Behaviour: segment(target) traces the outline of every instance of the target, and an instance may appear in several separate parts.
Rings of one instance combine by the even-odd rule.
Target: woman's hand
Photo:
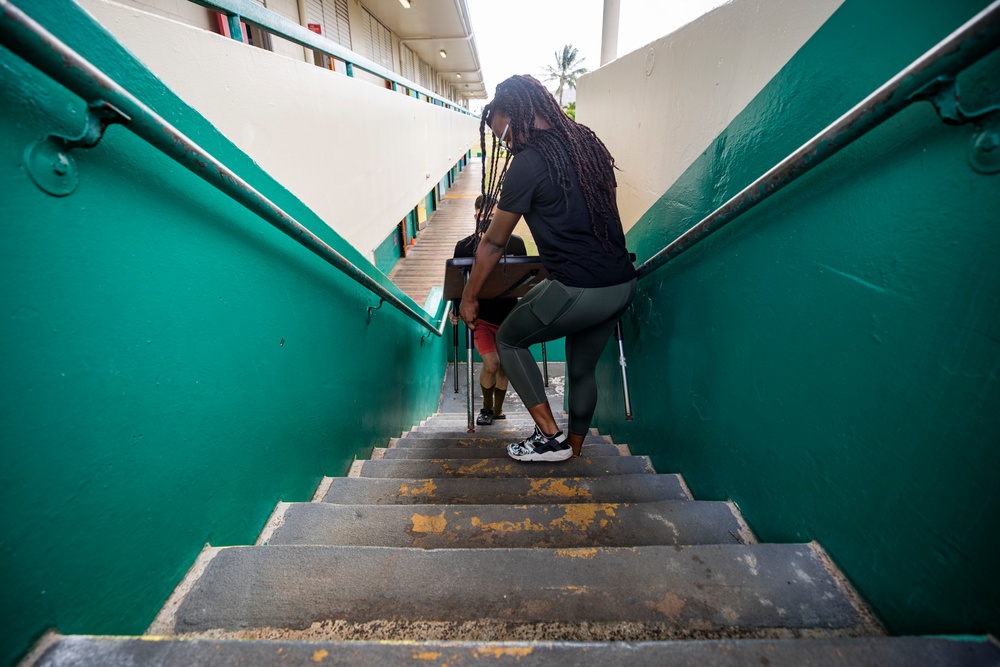
[[[454,310],[450,311],[449,312],[449,320],[452,325],[457,325],[459,321],[459,319],[454,311]]]
[[[477,325],[478,313],[478,299],[474,298],[469,298],[464,295],[460,307],[460,316],[470,330],[475,330]]]

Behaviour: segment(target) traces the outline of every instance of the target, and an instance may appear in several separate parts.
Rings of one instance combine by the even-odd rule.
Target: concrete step
[[[464,413],[452,413],[435,415],[423,421],[421,425],[450,424],[458,426],[467,424],[467,415]],[[506,412],[506,419],[498,419],[494,421],[493,425],[515,424],[520,427],[527,426],[532,429],[534,422],[533,418],[526,412]],[[562,427],[568,422],[565,416],[556,415],[555,418],[558,424]],[[478,417],[479,409],[477,406],[474,417]]]
[[[804,631],[815,637],[869,635],[880,631],[855,604],[853,594],[831,575],[832,565],[813,544],[752,544],[568,549],[422,549],[375,547],[303,546],[236,547],[206,550],[193,572],[204,572],[178,589],[188,591],[176,605],[172,600],[150,628],[150,634],[212,633],[213,638],[353,639],[388,638],[397,640],[434,638],[475,640],[548,639],[590,641],[698,638],[784,637]]]
[[[434,442],[463,442],[471,444],[479,442],[491,442],[507,444],[509,442],[517,442],[523,439],[530,431],[519,431],[517,435],[508,437],[494,434],[478,428],[475,433],[467,433],[463,430],[454,432],[449,435],[445,436],[435,432],[422,433],[418,431],[412,431],[406,436],[399,438],[393,438],[391,442],[411,442],[416,446],[425,441]],[[609,444],[611,440],[602,435],[591,435],[585,437],[582,441],[599,444]]]
[[[522,462],[508,458],[419,460],[415,461],[401,460],[357,461],[354,465],[360,470],[359,477],[382,478],[429,478],[452,477],[497,478],[524,477],[589,477],[613,475],[651,473],[655,472],[648,457],[588,457],[571,458],[560,462]]]
[[[484,430],[491,427],[478,427],[476,432],[471,434],[464,430],[448,431],[412,431],[403,437],[396,439],[399,443],[412,442],[417,445],[423,440],[447,442],[465,442],[472,443],[479,442],[507,443],[520,441],[532,433],[531,429],[512,430],[500,432]],[[585,437],[584,443],[610,443],[605,436],[596,435],[589,435]]]
[[[463,548],[570,548],[574,547],[715,544],[736,544],[753,540],[751,535],[741,536],[741,524],[729,504],[718,502],[673,500],[637,504],[494,505],[413,508],[405,506],[333,505],[321,503],[292,503],[279,506],[278,527],[265,539],[269,545],[390,546],[430,549]]]
[[[521,440],[533,433],[535,424],[516,425],[508,423],[485,426],[475,426],[475,432],[471,434],[467,431],[467,426],[463,423],[418,426],[413,428],[406,435],[411,436],[419,434],[426,437],[456,437],[460,438],[472,435],[501,438],[511,441]],[[565,431],[565,427],[559,429]]]
[[[526,504],[610,502],[640,503],[661,500],[691,500],[679,477],[675,475],[636,474],[583,478],[543,478],[481,479],[471,478],[403,479],[333,478],[321,501],[328,503],[341,504],[411,505],[434,504],[467,505],[472,504]]]
[[[988,640],[954,640],[942,638],[888,637],[813,639],[581,643],[551,642],[372,642],[250,641],[194,639],[63,636],[54,641],[41,656],[35,667],[138,665],[154,667],[237,667],[279,664],[291,667],[381,667],[385,665],[447,665],[451,667],[467,667],[487,664],[496,667],[558,667],[626,665],[633,667],[742,667],[748,665],[768,665],[778,667],[994,667],[1000,663],[1000,649]]]
[[[493,443],[487,446],[464,446],[453,443],[449,445],[441,445],[433,447],[404,447],[378,448],[372,453],[371,459],[399,460],[408,460],[457,458],[501,458],[507,456],[505,443]],[[621,452],[615,445],[607,444],[585,444],[581,454],[586,457],[609,456],[622,456]]]

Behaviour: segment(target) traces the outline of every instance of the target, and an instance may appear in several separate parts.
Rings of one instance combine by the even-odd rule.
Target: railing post
[[[241,21],[241,17],[238,15],[227,14],[227,20],[231,38],[236,41],[243,43],[243,37]]]
[[[457,323],[453,325],[454,363],[454,393],[459,393],[459,388],[458,352],[459,350],[459,326]]]
[[[615,336],[618,343],[619,353],[619,360],[623,383],[623,392],[625,408],[625,417],[626,421],[632,421],[633,417],[630,398],[630,393],[626,367],[626,361],[623,344],[623,329],[620,318],[615,326]]]
[[[542,362],[543,368],[544,384],[545,388],[549,386],[549,377],[547,363],[547,357],[546,346],[545,342],[541,342],[541,346]]]

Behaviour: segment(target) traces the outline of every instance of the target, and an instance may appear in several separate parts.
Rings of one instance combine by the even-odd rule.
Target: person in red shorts
[[[479,325],[474,331],[474,345],[483,362],[480,377],[480,384],[483,396],[483,406],[476,420],[477,425],[489,425],[496,419],[506,419],[502,409],[508,385],[508,379],[501,366],[496,345],[496,332],[500,325],[517,304],[517,298],[505,298],[483,300],[479,301]],[[486,215],[479,231],[459,241],[455,246],[454,257],[474,257],[478,243],[489,223],[489,215]],[[524,241],[516,235],[511,235],[506,247],[506,254],[523,256],[527,254]],[[485,198],[481,195],[476,199],[475,206],[477,220]],[[457,324],[458,320],[456,314],[458,303],[450,316],[452,324]]]

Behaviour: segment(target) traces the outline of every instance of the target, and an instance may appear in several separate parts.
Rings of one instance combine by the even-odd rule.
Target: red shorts
[[[496,333],[499,326],[480,319],[477,323],[476,329],[474,331],[474,345],[480,356],[497,351],[496,342]]]

